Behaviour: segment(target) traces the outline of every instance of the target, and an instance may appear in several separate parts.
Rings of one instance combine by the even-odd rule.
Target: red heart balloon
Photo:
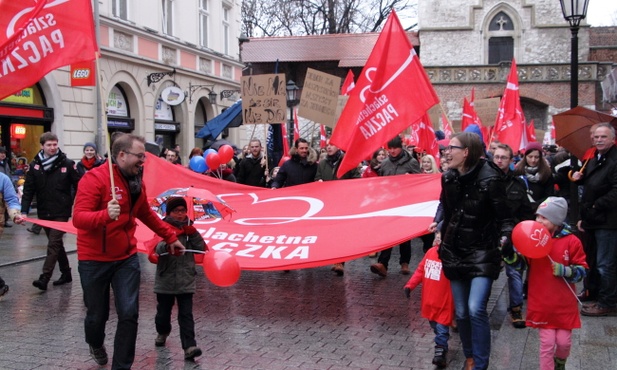
[[[234,256],[227,252],[221,251],[214,251],[210,250],[204,255],[203,264],[204,272],[207,278],[214,284],[221,287],[227,287],[236,283],[240,276],[241,270],[239,264]]]
[[[537,221],[527,220],[519,223],[515,226],[512,232],[512,242],[517,251],[528,258],[541,258],[546,256],[550,253],[552,246],[552,236],[546,227]]]

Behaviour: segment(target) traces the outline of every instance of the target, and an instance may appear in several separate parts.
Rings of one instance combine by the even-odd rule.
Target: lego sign
[[[95,60],[91,61],[72,64],[71,67],[71,87],[82,86],[95,86]]]

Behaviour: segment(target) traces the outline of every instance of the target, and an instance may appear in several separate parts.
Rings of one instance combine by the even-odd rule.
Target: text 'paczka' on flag
[[[331,142],[346,152],[337,174],[340,176],[358,165],[363,159],[370,157],[372,153],[424,115],[426,111],[439,102],[438,98],[395,12],[392,11],[345,106],[334,130]]]
[[[95,60],[97,49],[92,10],[90,0],[27,0],[15,1],[1,0],[0,5],[0,100],[20,90],[36,83],[52,70],[74,63]]]

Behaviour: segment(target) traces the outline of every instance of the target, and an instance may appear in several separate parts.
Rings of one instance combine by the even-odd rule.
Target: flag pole
[[[269,129],[271,125],[272,124],[266,124],[264,127],[264,157],[266,161],[266,172],[268,175],[264,174],[266,178],[267,178],[269,174],[269,165],[268,154],[267,137]]]
[[[116,200],[115,183],[113,172],[112,155],[111,151],[110,136],[107,129],[108,125],[107,118],[107,111],[105,110],[101,116],[102,124],[103,129],[101,133],[105,135],[105,140],[106,150],[108,154],[107,162],[110,175],[112,200]],[[100,61],[100,52],[95,53],[97,84],[99,94],[102,98],[104,96],[101,84]]]

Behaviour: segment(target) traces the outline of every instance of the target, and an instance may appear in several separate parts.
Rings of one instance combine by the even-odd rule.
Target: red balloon
[[[204,255],[203,264],[204,272],[207,278],[214,284],[221,287],[227,287],[236,283],[240,276],[241,270],[239,264],[234,256],[229,253],[222,251],[214,251],[210,250]]]
[[[219,148],[218,153],[220,157],[221,163],[229,163],[233,157],[234,153],[232,146],[225,144],[227,145],[223,145]]]
[[[211,170],[214,171],[218,169],[221,164],[221,159],[218,153],[209,153],[206,157],[206,163]]]
[[[527,220],[519,223],[515,226],[512,232],[512,242],[517,251],[528,258],[541,258],[546,256],[550,253],[552,246],[552,238],[551,234],[545,226],[536,221],[531,220]]]

